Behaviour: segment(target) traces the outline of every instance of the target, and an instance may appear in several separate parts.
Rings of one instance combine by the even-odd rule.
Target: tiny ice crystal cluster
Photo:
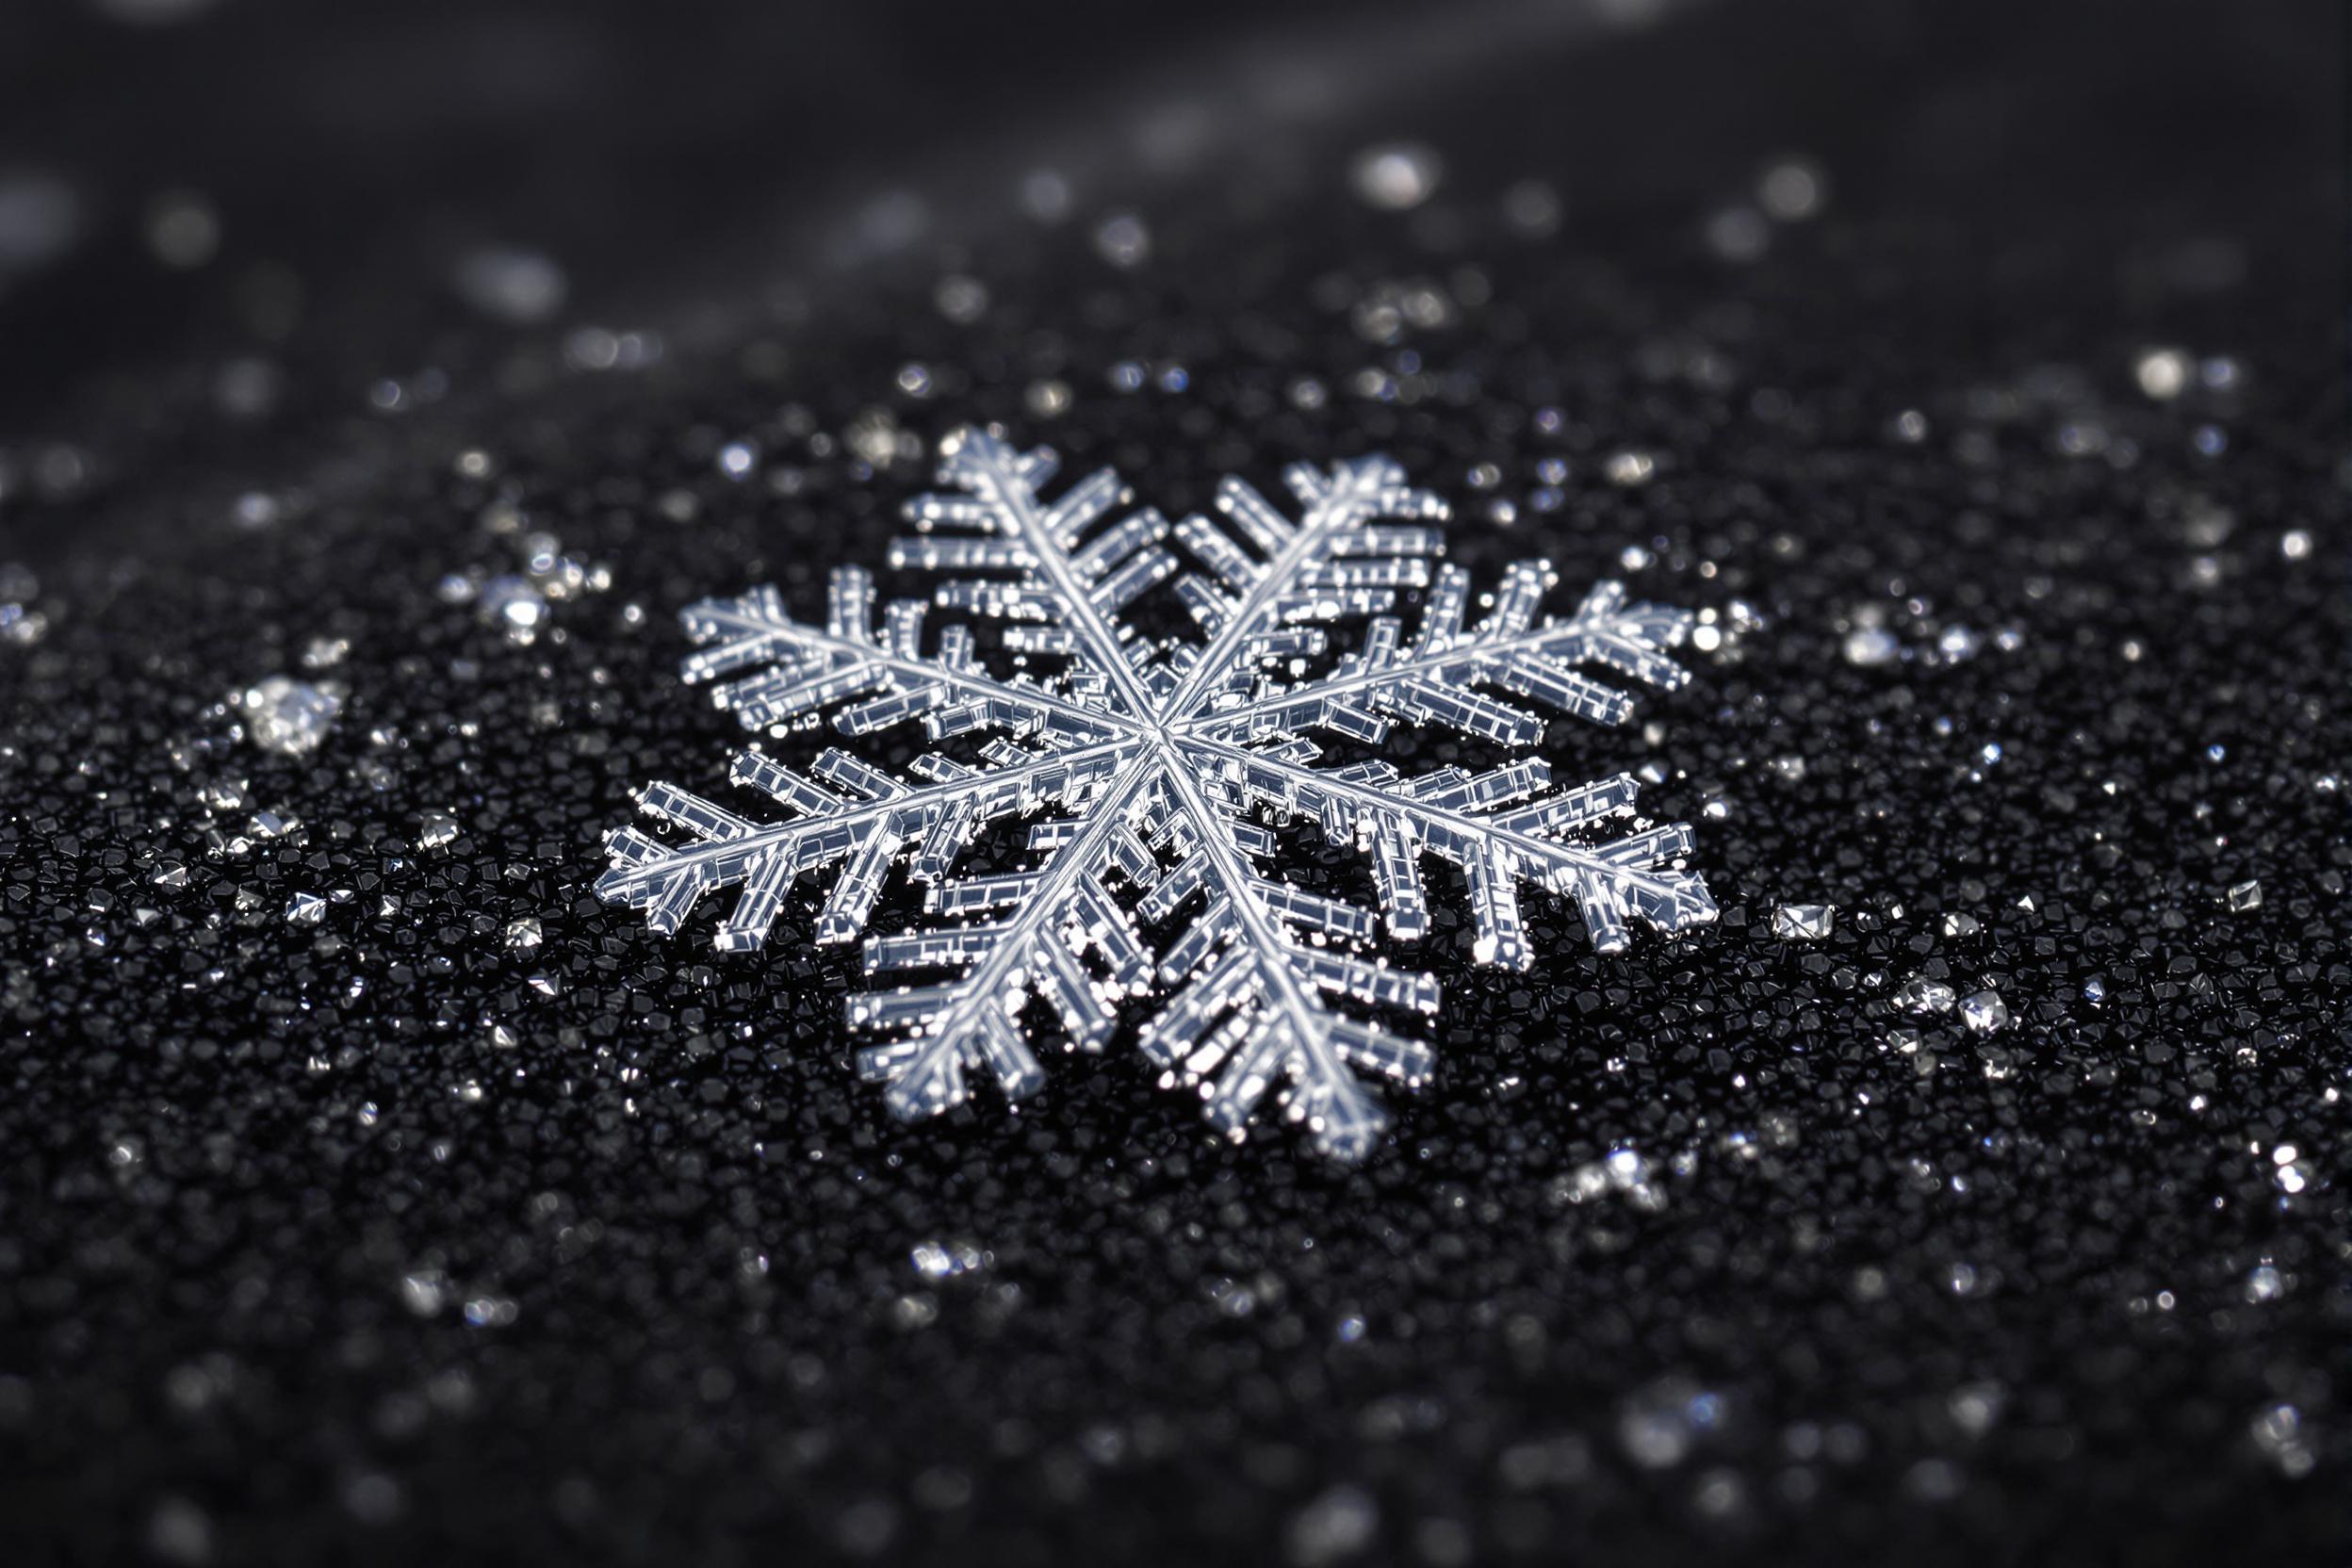
[[[865,940],[864,969],[906,982],[850,1000],[849,1026],[874,1040],[858,1059],[901,1118],[931,1116],[963,1102],[975,1069],[1018,1099],[1043,1082],[1031,1027],[1041,1003],[1078,1050],[1103,1050],[1131,999],[1151,999],[1135,1042],[1169,1084],[1200,1093],[1210,1123],[1234,1138],[1270,1098],[1332,1158],[1359,1160],[1377,1145],[1386,1118],[1359,1072],[1418,1086],[1435,1066],[1431,1048],[1378,1020],[1437,1009],[1435,980],[1376,956],[1377,926],[1405,943],[1429,932],[1427,858],[1459,868],[1482,964],[1527,968],[1520,887],[1530,882],[1573,903],[1599,951],[1622,950],[1636,920],[1671,932],[1714,918],[1712,899],[1679,859],[1692,845],[1687,825],[1600,826],[1633,810],[1639,784],[1626,774],[1558,791],[1541,757],[1405,776],[1385,760],[1331,763],[1313,737],[1370,751],[1400,725],[1525,753],[1544,737],[1543,708],[1601,725],[1625,721],[1631,699],[1587,670],[1667,688],[1688,678],[1667,655],[1692,620],[1601,582],[1565,617],[1539,613],[1555,574],[1541,561],[1511,565],[1474,625],[1469,574],[1438,563],[1446,508],[1383,456],[1287,471],[1295,518],[1234,477],[1217,491],[1218,520],[1138,510],[1108,469],[1045,499],[1056,456],[965,429],[942,443],[941,493],[915,499],[890,565],[943,576],[930,596],[879,604],[870,573],[835,569],[823,626],[793,621],[773,587],[692,606],[682,619],[698,648],[683,668],[749,729],[780,735],[825,721],[848,743],[916,724],[933,745],[897,776],[834,746],[796,772],[755,746],[735,758],[731,781],[782,808],[753,818],[663,782],[638,798],[672,832],[614,831],[596,891],[674,933],[708,893],[737,890],[715,938],[726,952],[760,947],[799,880],[822,886],[815,941],[845,944],[865,935],[895,864],[923,891],[923,923]],[[1380,914],[1282,879],[1280,829],[1298,821],[1367,860]],[[1200,634],[1154,640],[1135,629],[1130,607],[1160,590],[1175,595]],[[975,842],[1027,821],[1015,870],[962,867]],[[1333,658],[1333,622],[1362,623],[1352,645]],[[1408,590],[1419,594],[1412,627],[1396,612]]]

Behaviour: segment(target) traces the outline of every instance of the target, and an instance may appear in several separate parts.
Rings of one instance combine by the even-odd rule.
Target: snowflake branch
[[[1033,681],[1002,679],[977,662],[968,628],[944,628],[935,657],[921,653],[923,603],[902,600],[890,605],[884,632],[871,627],[872,580],[862,570],[846,566],[831,574],[828,625],[822,629],[792,620],[775,587],[763,585],[735,598],[704,600],[682,612],[681,621],[699,647],[683,664],[682,677],[690,685],[717,681],[712,699],[751,729],[788,722],[862,697],[836,713],[835,728],[855,737],[919,717],[933,740],[990,727],[1020,735],[1035,734],[1063,744],[1081,743],[1126,731],[1116,716],[1058,695]]]
[[[1146,1025],[1138,1044],[1176,1082],[1200,1086],[1208,1120],[1227,1135],[1238,1137],[1266,1092],[1279,1085],[1291,1118],[1305,1123],[1320,1152],[1342,1161],[1359,1161],[1375,1147],[1388,1121],[1385,1113],[1350,1070],[1350,1062],[1415,1086],[1435,1069],[1429,1047],[1333,1012],[1317,992],[1334,989],[1369,1004],[1434,1011],[1439,994],[1430,978],[1302,946],[1282,923],[1310,915],[1327,932],[1337,923],[1328,911],[1347,908],[1259,877],[1236,843],[1237,822],[1204,797],[1198,781],[1182,766],[1167,769],[1167,790],[1194,840],[1191,856],[1145,901],[1144,915],[1170,913],[1196,889],[1209,895],[1208,908],[1162,957],[1162,980],[1182,987]],[[1368,916],[1357,934],[1369,935]]]
[[[1383,764],[1318,771],[1275,752],[1250,751],[1209,739],[1187,738],[1182,747],[1260,800],[1316,818],[1328,837],[1343,843],[1367,832],[1380,848],[1377,865],[1395,936],[1418,936],[1425,908],[1417,874],[1388,863],[1429,853],[1457,864],[1469,883],[1480,963],[1523,970],[1532,958],[1518,919],[1517,884],[1530,880],[1574,901],[1597,952],[1615,953],[1629,945],[1629,916],[1670,933],[1713,920],[1718,910],[1700,877],[1667,864],[1693,848],[1689,825],[1672,824],[1597,844],[1571,843],[1550,837],[1632,808],[1640,785],[1625,774],[1495,816],[1490,808],[1531,795],[1550,783],[1548,766],[1530,758],[1480,776],[1449,770],[1416,780],[1403,780]]]
[[[1520,562],[1508,570],[1492,613],[1466,635],[1460,627],[1471,586],[1468,575],[1449,565],[1428,596],[1417,639],[1400,646],[1398,621],[1385,616],[1373,620],[1360,647],[1329,675],[1285,689],[1266,683],[1234,709],[1202,714],[1186,727],[1203,737],[1250,740],[1319,727],[1370,743],[1384,739],[1393,719],[1432,724],[1510,745],[1540,741],[1544,726],[1537,715],[1469,690],[1473,683],[1497,687],[1595,725],[1620,725],[1632,713],[1632,697],[1576,670],[1579,664],[1598,664],[1664,690],[1675,689],[1690,678],[1664,651],[1680,644],[1693,619],[1687,612],[1626,601],[1623,585],[1610,580],[1595,584],[1572,616],[1535,628],[1533,613],[1556,576],[1545,562]]]
[[[1217,506],[1266,559],[1258,561],[1222,531],[1200,516],[1186,517],[1177,534],[1216,580],[1191,573],[1179,581],[1178,593],[1213,640],[1189,663],[1164,710],[1177,721],[1188,717],[1266,658],[1321,650],[1320,632],[1279,630],[1289,623],[1377,612],[1393,605],[1398,588],[1425,586],[1429,580],[1428,559],[1443,550],[1435,529],[1365,527],[1375,516],[1442,520],[1448,514],[1442,499],[1406,485],[1400,466],[1377,455],[1335,465],[1327,476],[1303,464],[1288,467],[1284,478],[1305,510],[1295,526],[1246,482],[1231,476],[1218,486]]]
[[[1079,1049],[1099,1053],[1117,1025],[1116,999],[1145,988],[1152,964],[1138,935],[1101,883],[1112,868],[1138,874],[1125,816],[1149,770],[1133,769],[1083,807],[1072,832],[1054,841],[1046,868],[1010,887],[984,888],[961,907],[1019,900],[1019,912],[1001,925],[970,925],[870,942],[866,956],[869,972],[921,967],[970,966],[962,979],[950,984],[870,993],[850,999],[847,1020],[853,1029],[876,1032],[913,1031],[906,1037],[859,1052],[860,1076],[890,1085],[885,1098],[893,1114],[909,1120],[942,1113],[967,1099],[966,1068],[989,1070],[1008,1099],[1021,1099],[1042,1086],[1043,1070],[1022,1037],[1018,1021],[1033,998],[1043,997],[1058,1013]],[[1079,960],[1089,947],[1099,952],[1111,969],[1107,979],[1091,975]]]
[[[1116,772],[1133,743],[1111,742],[1042,756],[985,772],[935,756],[920,762],[938,780],[925,788],[908,788],[841,751],[826,750],[804,777],[755,750],[739,754],[730,776],[733,783],[760,791],[804,815],[782,823],[760,824],[673,785],[657,783],[640,792],[641,808],[691,833],[698,841],[679,846],[632,828],[619,828],[605,840],[611,865],[594,886],[600,899],[645,910],[651,930],[673,935],[703,897],[725,887],[741,886],[743,891],[714,939],[719,951],[748,951],[761,946],[795,880],[829,866],[841,867],[819,914],[816,941],[838,944],[858,936],[897,857],[912,849],[911,880],[938,886],[972,835],[989,822],[1078,792]]]
[[[1106,681],[1116,712],[1138,720],[1152,710],[1135,668],[1147,649],[1130,641],[1111,616],[1177,566],[1174,557],[1158,545],[1168,529],[1155,512],[1143,511],[1081,547],[1087,531],[1128,495],[1113,470],[1101,469],[1049,504],[1037,493],[1058,467],[1058,457],[1044,448],[1023,454],[987,432],[968,427],[953,433],[942,445],[941,479],[965,494],[921,497],[908,507],[909,517],[927,533],[941,527],[978,529],[980,537],[905,539],[892,547],[894,563],[923,566],[974,566],[1017,572],[1013,580],[950,581],[937,592],[940,605],[1016,622],[1038,623],[1042,630],[1007,628],[1006,645],[1021,650],[1067,655],[1077,672]]]

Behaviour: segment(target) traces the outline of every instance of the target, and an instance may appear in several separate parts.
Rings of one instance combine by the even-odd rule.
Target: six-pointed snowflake
[[[1437,1008],[1435,981],[1375,955],[1377,928],[1406,943],[1429,930],[1426,861],[1449,861],[1463,881],[1479,963],[1526,968],[1520,888],[1531,883],[1572,903],[1601,952],[1623,949],[1633,920],[1671,932],[1714,917],[1700,879],[1681,867],[1689,827],[1627,824],[1639,786],[1629,775],[1556,791],[1541,757],[1404,775],[1382,760],[1331,764],[1313,735],[1369,752],[1400,725],[1525,754],[1544,735],[1541,708],[1603,725],[1623,722],[1631,700],[1590,671],[1670,688],[1687,676],[1667,655],[1690,625],[1687,612],[1637,603],[1605,581],[1563,618],[1539,612],[1554,573],[1541,561],[1511,566],[1474,624],[1468,574],[1438,564],[1446,508],[1381,456],[1287,473],[1295,517],[1233,477],[1217,493],[1221,522],[1135,509],[1107,469],[1044,499],[1055,457],[967,429],[942,444],[941,493],[914,500],[890,564],[942,576],[929,597],[878,605],[872,576],[854,566],[833,572],[824,626],[793,621],[773,587],[691,607],[682,619],[699,647],[684,667],[748,728],[780,734],[825,720],[847,742],[918,724],[933,746],[897,775],[833,747],[797,772],[755,746],[735,759],[731,780],[783,808],[747,817],[666,783],[644,790],[640,803],[674,833],[613,832],[597,891],[673,933],[707,893],[736,890],[715,939],[727,952],[759,948],[800,881],[822,888],[815,941],[844,944],[864,935],[895,865],[924,893],[921,925],[865,940],[865,970],[899,983],[851,999],[849,1025],[874,1040],[858,1060],[902,1118],[933,1115],[963,1102],[974,1069],[1018,1098],[1041,1085],[1033,1024],[1050,1008],[1076,1050],[1102,1051],[1132,999],[1152,999],[1135,1042],[1169,1083],[1200,1093],[1210,1123],[1234,1137],[1270,1097],[1332,1157],[1354,1160],[1374,1148],[1386,1119],[1360,1071],[1417,1086],[1434,1068],[1429,1046],[1377,1021]],[[1366,860],[1379,913],[1283,879],[1279,829],[1298,820]],[[1199,634],[1154,640],[1136,630],[1129,607],[1155,589],[1177,596]],[[1028,822],[1013,869],[972,870],[973,845]],[[1332,622],[1362,623],[1351,649],[1331,658]],[[1395,611],[1417,593],[1411,629]]]

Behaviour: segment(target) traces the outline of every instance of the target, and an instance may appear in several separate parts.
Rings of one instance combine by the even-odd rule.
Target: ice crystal
[[[1960,1003],[1963,1020],[1973,1032],[1989,1035],[2006,1027],[2012,1020],[2011,1011],[1997,991],[1986,989],[1972,994]]]
[[[864,568],[836,568],[821,625],[793,620],[772,586],[689,608],[686,676],[752,730],[782,735],[825,720],[849,744],[915,726],[932,746],[894,772],[832,745],[797,770],[755,745],[734,759],[732,783],[778,808],[748,816],[666,782],[641,791],[641,807],[669,831],[615,830],[596,892],[672,934],[708,895],[732,890],[714,943],[729,953],[761,947],[799,883],[817,887],[816,942],[864,941],[864,969],[892,983],[849,1001],[861,1070],[908,1119],[956,1106],[980,1070],[1014,1099],[1041,1086],[1039,1019],[1057,1020],[1070,1049],[1104,1050],[1135,1002],[1137,1048],[1232,1137],[1270,1100],[1333,1158],[1362,1158],[1386,1121],[1362,1073],[1418,1086],[1434,1070],[1431,1048],[1391,1023],[1439,1005],[1434,978],[1379,956],[1376,937],[1413,943],[1431,930],[1425,860],[1451,862],[1465,887],[1478,963],[1523,970],[1534,957],[1519,908],[1529,885],[1567,901],[1601,952],[1624,949],[1636,923],[1675,931],[1715,916],[1704,883],[1681,865],[1690,829],[1629,822],[1639,784],[1627,774],[1558,790],[1537,747],[1551,711],[1601,725],[1624,722],[1632,699],[1602,677],[1673,688],[1688,677],[1668,656],[1692,620],[1601,582],[1563,616],[1541,612],[1555,573],[1540,560],[1511,566],[1473,624],[1471,577],[1439,561],[1446,507],[1383,456],[1287,471],[1295,514],[1234,477],[1220,482],[1214,520],[1138,509],[1108,469],[1046,498],[1056,457],[967,429],[942,443],[941,493],[915,499],[889,565],[939,578],[928,596],[882,603]],[[1377,912],[1282,878],[1283,830],[1296,824],[1363,858],[1377,893]],[[1450,735],[1517,756],[1483,772],[1452,765],[1409,776],[1386,760],[1329,761],[1327,743],[1371,750],[1400,727]],[[913,928],[866,936],[900,866],[924,905]],[[1149,594],[1171,595],[1198,633],[1148,637],[1130,609]],[[972,867],[975,846],[1026,832],[1014,870]]]
[[[1893,1000],[1897,1005],[1913,1014],[1921,1015],[1939,1013],[1951,1010],[1956,1000],[1956,990],[1947,984],[1923,977],[1914,977],[1896,990]]]
[[[302,756],[315,749],[330,730],[343,704],[340,690],[333,685],[314,685],[281,675],[269,677],[231,700],[242,717],[248,737],[260,749],[289,756]]]
[[[1814,904],[1782,905],[1774,910],[1772,924],[1772,935],[1779,939],[1794,941],[1815,941],[1826,939],[1835,926],[1835,909],[1832,906]]]

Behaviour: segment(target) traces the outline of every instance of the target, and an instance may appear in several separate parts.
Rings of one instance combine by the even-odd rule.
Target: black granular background
[[[1010,10],[300,7],[118,4],[0,24],[0,1521],[10,1562],[1029,1560],[1467,1563],[1493,1560],[2325,1561],[2352,1544],[2352,1000],[2337,17],[2320,7],[1788,5],[1187,10],[1123,19]],[[600,839],[654,778],[723,796],[734,727],[677,680],[678,606],[765,580],[810,613],[834,564],[878,564],[939,435],[971,421],[1123,475],[1169,515],[1208,503],[1217,478],[1385,449],[1457,508],[1449,552],[1487,582],[1517,558],[1713,614],[1690,683],[1611,732],[1560,723],[1544,749],[1560,777],[1650,769],[1645,809],[1692,824],[1720,923],[1599,958],[1563,906],[1530,895],[1531,972],[1476,968],[1458,881],[1435,872],[1438,1081],[1395,1104],[1392,1146],[1344,1172],[1278,1126],[1227,1146],[1129,1050],[1052,1061],[1044,1092],[902,1127],[853,1071],[841,1021],[856,955],[812,945],[806,892],[759,956],[713,953],[709,910],[674,939],[592,898]],[[242,740],[225,699],[273,674],[339,687],[341,715],[306,756]],[[534,552],[588,579],[521,644],[442,585],[527,571]],[[542,251],[570,285],[561,310],[469,305],[449,280],[490,243]],[[1365,202],[1350,159],[1392,139],[1437,189],[1407,211]],[[2001,998],[2003,1029],[1897,1005],[1919,980]],[[1348,858],[1298,838],[1298,878],[1349,889]],[[1776,908],[1834,905],[1825,939],[1779,939]]]

